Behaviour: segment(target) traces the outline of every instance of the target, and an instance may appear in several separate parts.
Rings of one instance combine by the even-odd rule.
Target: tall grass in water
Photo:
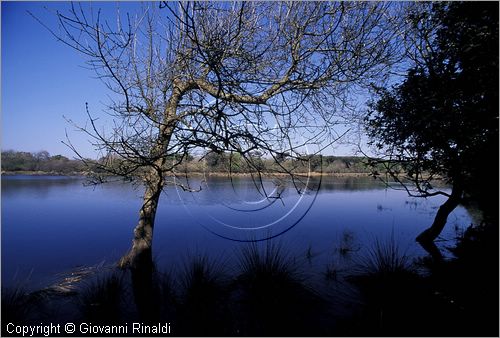
[[[75,318],[70,318],[72,322],[85,322],[100,325],[110,325],[136,321],[146,322],[153,319],[163,322],[172,322],[172,335],[212,336],[257,335],[325,335],[323,329],[329,327],[330,323],[323,309],[324,304],[318,295],[304,283],[305,279],[293,257],[286,253],[282,246],[268,241],[263,247],[253,243],[243,249],[239,254],[237,267],[230,270],[224,261],[211,259],[205,255],[189,256],[175,273],[160,274],[154,267],[150,285],[151,289],[145,300],[133,288],[137,286],[133,280],[131,272],[118,270],[104,271],[78,283],[72,293],[64,293],[64,297],[52,292],[47,302],[53,302],[56,297],[63,299],[67,307],[61,308],[60,315],[76,307]],[[20,289],[14,294],[3,293],[2,314],[2,321],[13,318],[28,318],[27,294]],[[151,317],[145,317],[138,307],[138,300],[151,307]],[[319,320],[323,320],[320,326]]]
[[[368,248],[367,253],[359,258],[355,263],[354,273],[358,275],[384,276],[393,277],[396,275],[401,274],[414,273],[415,271],[412,261],[405,251],[401,250],[396,241],[392,232],[388,241],[383,242],[379,239],[376,239],[372,247]]]
[[[171,322],[175,321],[176,309],[178,307],[179,299],[178,301],[177,288],[176,281],[174,280],[172,271],[168,272],[161,272],[157,271],[155,274],[154,279],[155,292],[159,306],[159,320],[166,322]]]
[[[82,287],[77,299],[83,320],[98,324],[109,324],[118,323],[123,320],[123,315],[122,311],[124,307],[123,305],[125,293],[124,279],[124,273],[117,271],[104,276],[100,276],[94,281]]]
[[[43,307],[43,303],[46,296],[44,292],[40,291],[30,292],[22,285],[11,288],[2,288],[1,293],[1,323],[6,324],[10,322],[18,324],[28,323],[39,320],[44,319],[45,312]],[[2,324],[2,332],[4,328]]]
[[[314,322],[318,317],[322,305],[318,296],[304,283],[304,279],[294,259],[284,251],[282,245],[269,241],[263,247],[254,242],[243,248],[239,256],[239,273],[235,280],[237,313],[241,316],[237,333],[244,335],[298,335],[311,334],[315,327]]]
[[[269,281],[276,282],[297,283],[302,281],[297,267],[292,257],[284,251],[282,245],[269,241],[264,247],[260,247],[255,241],[242,249],[239,258],[239,278],[241,281],[250,280],[260,282],[265,282]]]
[[[361,335],[367,334],[372,335],[408,335],[409,333],[419,335],[420,324],[419,320],[424,318],[426,310],[423,301],[427,296],[422,280],[409,256],[398,245],[392,233],[390,238],[386,241],[376,240],[371,248],[363,255],[358,258],[353,273],[349,280],[357,286],[360,292],[363,310],[360,319],[362,323],[359,327],[360,331],[354,333]]]
[[[228,285],[228,279],[224,262],[220,260],[213,260],[204,255],[198,255],[188,258],[184,265],[183,270],[178,277],[180,290],[177,308],[177,314],[176,329],[178,333],[197,336],[216,335],[227,335],[231,333],[230,322],[230,312],[228,309],[228,298],[229,294]]]
[[[75,297],[75,303],[79,311],[80,316],[78,320],[100,324],[122,324],[126,322],[134,321],[147,323],[163,321],[167,322],[172,320],[176,303],[174,288],[170,274],[161,273],[156,270],[156,263],[152,270],[146,270],[151,275],[145,275],[144,281],[139,279],[130,271],[115,269],[103,272],[94,278],[79,285]]]

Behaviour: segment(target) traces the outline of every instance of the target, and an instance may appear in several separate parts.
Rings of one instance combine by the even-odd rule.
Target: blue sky
[[[110,91],[94,75],[92,71],[85,68],[85,58],[77,52],[59,42],[26,11],[31,12],[50,27],[57,27],[56,17],[53,12],[57,10],[66,11],[70,6],[69,2],[2,2],[1,45],[1,88],[2,131],[1,146],[2,150],[16,150],[34,152],[47,149],[52,155],[61,154],[70,157],[74,156],[73,152],[61,142],[66,139],[65,132],[69,134],[72,142],[83,156],[94,158],[97,154],[88,141],[88,137],[76,131],[63,117],[69,118],[82,126],[86,120],[85,103],[88,102],[92,115],[102,115]],[[94,6],[105,7],[113,13],[116,6],[132,8],[138,4],[130,3],[108,3],[96,2]],[[339,155],[351,153],[350,147],[340,146],[334,153]],[[332,154],[331,149],[325,153]]]
[[[55,23],[55,16],[43,7],[54,9],[68,8],[66,3],[2,2],[2,123],[2,150],[10,149],[28,151],[46,150],[53,154],[74,155],[61,141],[65,139],[65,129],[85,156],[93,156],[92,148],[80,133],[76,133],[62,116],[81,122],[85,122],[85,101],[94,110],[102,110],[106,97],[106,91],[102,83],[93,77],[93,73],[85,67],[85,59],[75,51],[60,43],[26,11],[29,10],[44,22]]]

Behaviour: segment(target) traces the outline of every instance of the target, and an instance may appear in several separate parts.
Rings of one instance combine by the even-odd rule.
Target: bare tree
[[[108,111],[114,118],[114,127],[107,130],[99,126],[88,110],[89,124],[80,128],[91,137],[105,160],[89,163],[110,174],[141,181],[145,186],[143,201],[130,252],[122,258],[120,265],[135,267],[144,259],[150,260],[152,247],[154,222],[159,198],[164,186],[171,181],[178,184],[176,168],[187,154],[197,149],[207,149],[217,152],[227,151],[239,154],[249,167],[254,167],[251,152],[259,151],[273,158],[287,156],[299,158],[307,145],[327,145],[338,138],[334,127],[340,111],[347,106],[356,86],[367,84],[383,77],[394,58],[393,30],[386,29],[395,10],[390,4],[371,2],[164,2],[143,5],[139,13],[134,16],[117,12],[115,23],[106,21],[100,11],[92,11],[81,4],[73,4],[67,13],[57,13],[60,31],[49,29],[59,40],[88,57],[88,64],[119,100],[110,103]]]

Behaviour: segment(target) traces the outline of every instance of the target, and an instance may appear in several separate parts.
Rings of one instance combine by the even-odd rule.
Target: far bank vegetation
[[[98,165],[94,168],[88,165],[93,161],[85,163],[80,160],[70,159],[62,155],[50,155],[48,151],[26,152],[9,150],[1,152],[1,169],[3,173],[60,174],[66,175],[73,174],[83,174],[92,171],[99,171]],[[251,167],[237,154],[208,152],[203,155],[197,156],[188,155],[181,159],[172,157],[172,161],[181,161],[181,165],[177,169],[179,173],[223,173],[242,174],[263,171],[267,172],[280,171],[279,165],[272,159],[267,158],[262,154],[256,152],[252,155],[254,158],[253,165],[258,167]],[[299,159],[292,159],[282,156],[279,164],[292,172],[301,173],[347,174],[351,173],[362,174],[369,174],[372,168],[368,167],[367,158],[352,156],[333,156],[312,155]],[[106,162],[118,166],[125,165],[122,160],[111,157],[102,157],[96,163]]]

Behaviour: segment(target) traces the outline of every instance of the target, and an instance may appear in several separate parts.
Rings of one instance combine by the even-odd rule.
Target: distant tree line
[[[284,155],[276,160],[272,158],[268,158],[257,152],[251,155],[252,161],[247,161],[240,155],[236,153],[223,153],[210,152],[202,157],[192,157],[183,163],[179,169],[189,172],[199,172],[203,171],[216,172],[246,173],[259,171],[274,172],[283,172],[283,168],[287,171],[299,173],[311,172],[332,174],[335,173],[369,173],[370,169],[367,165],[367,159],[363,157],[345,156],[334,156],[312,155],[297,159],[297,158],[292,159]]]
[[[64,173],[64,174],[84,171],[85,166],[81,161],[69,159],[67,157],[60,155],[51,156],[47,151],[32,152],[24,152],[8,150],[9,151],[2,151],[1,156],[1,167],[2,171],[10,172],[17,171],[38,171],[45,172]]]
[[[204,172],[247,173],[265,170],[270,171],[283,171],[283,169],[299,173],[311,172],[332,174],[339,173],[369,173],[371,169],[365,157],[345,156],[334,156],[312,155],[297,159],[292,159],[283,155],[278,161],[268,158],[257,152],[251,155],[254,159],[250,162],[245,161],[240,154],[208,152],[203,156],[186,156],[180,160],[181,164],[176,170],[189,173]],[[98,170],[98,166],[93,169],[81,161],[70,159],[61,155],[52,156],[46,151],[32,152],[25,152],[8,150],[1,153],[1,169],[6,172],[27,171],[35,171],[68,174],[69,173],[80,173]],[[125,164],[118,158],[103,157],[96,162],[102,162],[106,161],[108,165],[121,166]],[[169,161],[180,161],[172,157]]]

